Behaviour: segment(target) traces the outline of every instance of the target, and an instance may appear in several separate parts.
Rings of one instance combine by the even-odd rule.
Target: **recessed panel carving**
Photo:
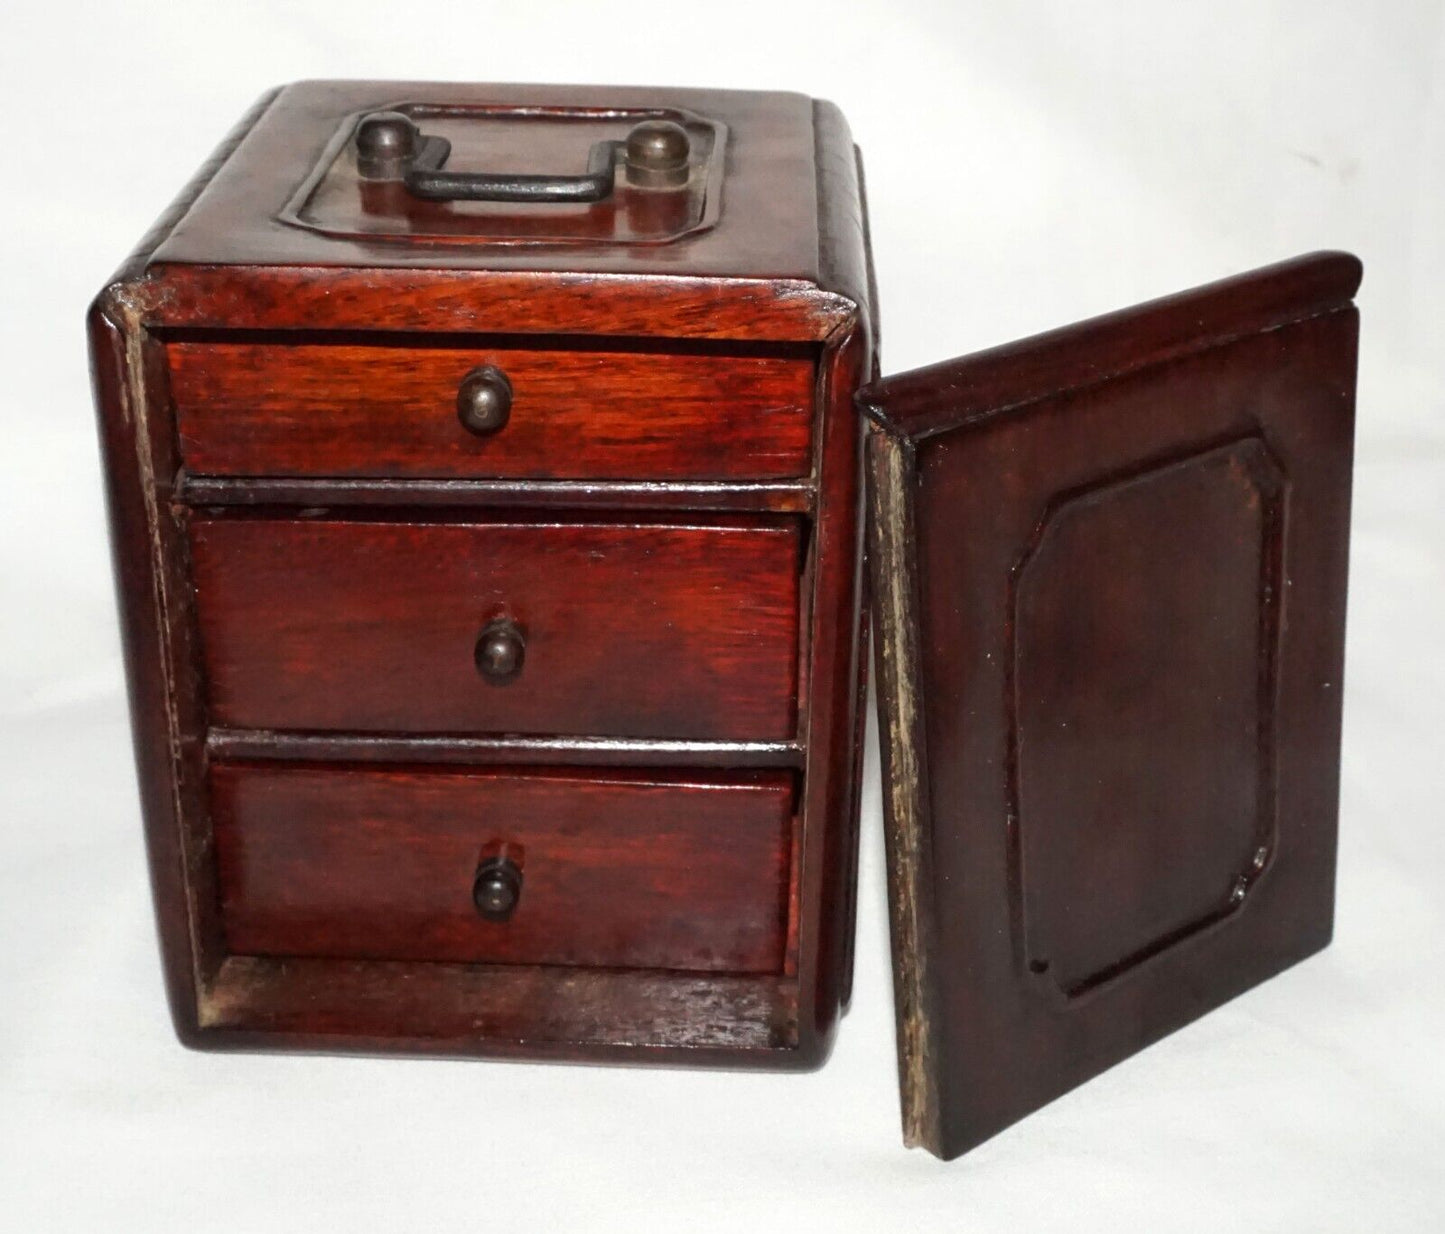
[[[1250,438],[1118,476],[1055,500],[1013,575],[1010,704],[1011,873],[1017,953],[1039,985],[1072,1000],[1113,981],[1201,931],[1216,927],[1240,908],[1269,863],[1274,837],[1274,664],[1279,632],[1283,482],[1262,441]]]

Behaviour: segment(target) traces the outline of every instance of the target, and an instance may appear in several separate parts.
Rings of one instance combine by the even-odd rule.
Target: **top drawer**
[[[483,347],[395,346],[185,341],[166,346],[182,459],[193,473],[217,475],[445,478],[724,480],[791,478],[809,473],[814,367],[806,354],[653,353],[617,350],[531,350]],[[493,432],[469,432],[459,417],[458,394],[469,374],[486,365],[502,371],[511,390],[506,422]]]

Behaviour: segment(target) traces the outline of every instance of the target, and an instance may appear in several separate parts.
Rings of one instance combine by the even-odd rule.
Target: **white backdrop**
[[[0,491],[0,1229],[81,1230],[781,1229],[1428,1231],[1445,1227],[1445,941],[1441,731],[1445,731],[1441,533],[1445,526],[1445,5],[1429,0],[1215,0],[1211,3],[712,3],[239,3],[7,2],[0,23],[6,119],[0,121],[4,475]],[[782,87],[831,98],[842,106],[867,157],[889,372],[970,350],[1316,247],[1351,247],[1366,263],[1338,920],[1334,947],[946,1167],[899,1144],[875,761],[870,762],[856,1000],[828,1067],[801,1078],[466,1063],[195,1055],[174,1044],[163,1009],[135,801],[81,328],[86,301],[253,98],[272,83],[312,75]],[[909,176],[942,163],[925,195]]]

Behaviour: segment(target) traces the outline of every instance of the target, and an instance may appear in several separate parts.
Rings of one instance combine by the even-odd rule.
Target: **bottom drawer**
[[[625,967],[744,973],[781,972],[787,933],[793,792],[790,774],[777,772],[664,779],[652,773],[336,769],[219,764],[209,774],[226,940],[232,954]]]

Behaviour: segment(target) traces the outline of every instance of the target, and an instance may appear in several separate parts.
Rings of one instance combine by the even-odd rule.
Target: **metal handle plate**
[[[439,136],[422,134],[410,117],[396,110],[366,114],[358,123],[354,137],[358,171],[364,180],[401,182],[412,195],[425,200],[537,203],[589,203],[604,200],[614,192],[619,162],[626,171],[628,184],[638,188],[675,189],[686,187],[690,176],[690,139],[684,127],[667,120],[645,120],[634,127],[625,142],[611,140],[593,143],[585,172],[578,175],[513,174],[442,170],[451,152],[450,142]]]

